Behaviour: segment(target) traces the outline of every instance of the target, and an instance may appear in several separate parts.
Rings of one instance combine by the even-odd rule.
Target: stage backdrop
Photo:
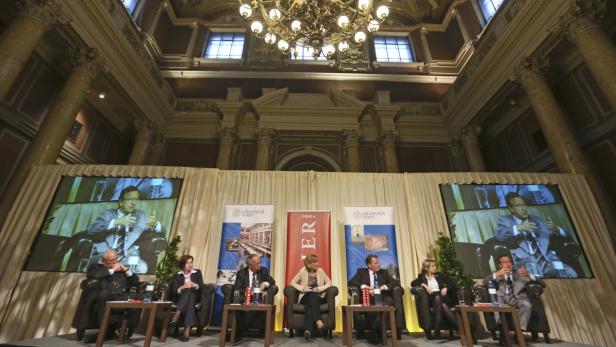
[[[303,259],[310,254],[316,254],[318,258],[318,262],[321,268],[331,277],[331,260],[330,231],[331,213],[328,211],[289,211],[287,219],[287,241],[285,286],[288,286],[293,278],[299,271],[304,266]]]
[[[350,280],[356,273],[358,269],[366,267],[365,260],[368,254],[374,254],[378,256],[382,268],[387,270],[392,277],[399,281],[400,277],[397,252],[395,229],[393,211],[393,207],[344,207],[345,223],[345,229],[347,268],[347,280]]]
[[[284,283],[286,259],[286,219],[288,210],[331,210],[331,264],[332,282],[341,289],[337,301],[337,325],[341,328],[340,305],[347,302],[345,241],[344,234],[344,206],[393,206],[401,281],[405,288],[404,303],[408,330],[418,331],[413,301],[408,286],[417,275],[421,261],[428,255],[439,232],[448,233],[448,226],[439,184],[553,184],[558,186],[594,276],[588,279],[547,279],[543,299],[553,336],[559,339],[603,346],[616,346],[616,305],[612,305],[616,291],[616,276],[612,275],[616,257],[598,206],[591,193],[584,177],[576,175],[525,173],[441,173],[391,174],[237,171],[175,167],[129,166],[52,165],[37,167],[31,171],[0,233],[0,341],[11,341],[68,333],[79,297],[79,283],[85,275],[76,273],[40,272],[21,271],[28,258],[28,252],[41,226],[61,176],[97,176],[182,178],[183,182],[170,235],[181,234],[180,252],[195,255],[195,266],[203,270],[205,282],[215,282],[221,239],[224,204],[275,204],[272,247],[271,272],[277,282]],[[277,311],[276,330],[282,328],[283,295],[276,296]]]
[[[261,256],[261,265],[270,269],[272,242],[273,216],[274,206],[270,205],[225,205],[220,246],[214,308],[212,325],[219,326],[221,321],[224,298],[222,291],[222,285],[235,283],[236,272],[247,266],[246,257],[252,254],[257,254]]]

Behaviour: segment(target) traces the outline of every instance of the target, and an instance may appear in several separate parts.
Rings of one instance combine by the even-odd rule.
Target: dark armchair
[[[391,289],[393,302],[395,309],[395,318],[396,322],[397,334],[396,338],[401,340],[401,334],[406,325],[405,321],[403,300],[404,290],[401,286],[398,285]],[[365,326],[364,318],[362,314],[355,313],[353,318],[354,326]],[[352,286],[348,288],[349,298],[350,301],[353,296],[353,293],[355,293],[357,298],[361,298],[361,292],[358,287]],[[390,325],[389,320],[386,320],[387,324],[387,328],[390,329]],[[363,335],[363,332],[358,332],[359,337]],[[356,304],[355,302],[350,304]]]
[[[217,285],[209,283],[204,285],[204,287],[201,291],[201,295],[195,304],[195,309],[197,313],[197,319],[193,327],[196,327],[196,336],[201,336],[205,327],[210,324],[212,315],[212,310],[214,299],[214,292]],[[164,294],[165,298],[171,298],[170,285],[165,283],[160,285],[159,290],[159,295]],[[177,330],[179,326],[183,326],[182,315],[176,327],[176,331],[172,332],[177,335]],[[174,314],[178,308],[173,304],[169,314]]]
[[[97,297],[101,289],[101,286],[99,281],[95,279],[85,279],[80,282],[81,293],[76,311],[71,326],[77,330],[76,335],[76,340],[83,340],[86,329],[97,329],[100,327],[100,323],[97,318],[96,311],[96,307]],[[110,319],[110,323],[117,323],[125,319],[123,312],[112,311]],[[145,290],[146,282],[140,282],[137,292],[141,293]]]
[[[432,308],[430,307],[428,295],[427,291],[421,286],[414,287],[411,287],[411,293],[415,298],[415,304],[419,322],[419,326],[423,329],[428,338],[430,331],[434,329],[433,315]],[[448,330],[451,337],[453,337],[453,331],[457,329],[457,327],[443,317],[440,326],[441,330]]]
[[[290,332],[290,337],[294,337],[294,334],[301,335],[301,330],[303,330],[303,324],[305,316],[305,306],[299,303],[299,296],[300,292],[292,286],[289,286],[284,289],[284,294],[287,299],[287,302],[285,307],[286,319],[286,325]],[[333,286],[326,289],[326,296],[327,302],[320,305],[320,308],[322,317],[325,324],[326,334],[329,338],[332,338],[336,323],[335,316],[335,299],[339,292],[338,287]]]
[[[532,310],[531,317],[528,324],[527,331],[531,332],[531,334],[533,341],[537,341],[539,331],[543,334],[545,343],[549,343],[551,342],[549,337],[550,329],[541,296],[545,287],[544,281],[535,281],[527,283],[526,287],[526,291],[532,306]],[[484,317],[487,330],[491,331],[493,339],[497,339],[496,333],[499,329],[498,325],[493,314],[489,313],[484,313]],[[476,287],[476,288],[480,294],[483,302],[490,302],[490,297],[486,286],[480,285]]]

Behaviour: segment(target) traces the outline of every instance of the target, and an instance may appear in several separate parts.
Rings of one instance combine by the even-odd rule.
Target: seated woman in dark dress
[[[300,291],[300,303],[305,305],[305,317],[304,322],[305,334],[304,336],[306,340],[310,340],[312,335],[312,331],[315,325],[318,330],[322,331],[325,325],[321,316],[320,305],[326,302],[326,290],[332,285],[331,280],[327,275],[322,268],[318,266],[318,259],[316,255],[312,254],[304,258],[305,267],[302,268],[291,281],[290,285]]]
[[[183,336],[179,339],[185,342],[189,340],[191,326],[195,323],[196,319],[195,303],[199,302],[201,297],[201,292],[204,286],[201,271],[197,269],[193,269],[193,264],[194,258],[190,255],[181,255],[179,262],[179,266],[180,270],[173,279],[170,284],[171,294],[171,298],[176,304],[177,310],[171,320],[170,327],[174,329],[181,314],[184,316],[184,325]]]
[[[440,325],[444,313],[446,319],[456,326],[457,322],[456,318],[450,307],[455,306],[456,300],[450,296],[453,295],[454,285],[447,275],[436,272],[435,260],[427,259],[423,261],[421,272],[417,278],[411,282],[411,287],[421,286],[427,291],[429,300],[430,307],[433,313],[433,322],[434,338],[440,338]],[[432,338],[432,334],[427,332],[428,339]]]

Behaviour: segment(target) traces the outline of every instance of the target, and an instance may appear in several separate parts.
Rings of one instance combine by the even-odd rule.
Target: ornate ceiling
[[[441,23],[453,0],[392,0],[388,5],[391,10],[391,17],[402,24],[409,25],[420,23]],[[171,0],[172,5],[177,16],[181,18],[197,18],[205,20],[214,20],[222,16],[230,14],[235,14],[238,12],[239,4],[237,0]]]

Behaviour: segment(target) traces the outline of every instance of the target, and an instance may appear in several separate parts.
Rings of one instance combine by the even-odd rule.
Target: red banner
[[[293,278],[304,265],[303,259],[310,254],[317,254],[319,265],[331,278],[331,265],[330,230],[331,213],[328,211],[295,211],[293,212],[288,212],[287,229],[287,255],[285,285],[288,285]]]

